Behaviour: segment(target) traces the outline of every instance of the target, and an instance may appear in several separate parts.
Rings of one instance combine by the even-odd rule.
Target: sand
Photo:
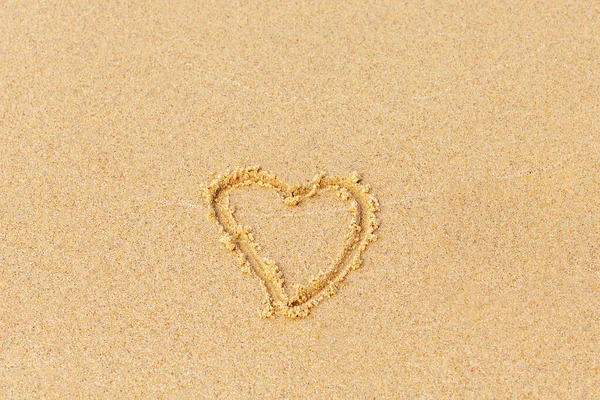
[[[595,2],[353,2],[3,2],[0,8],[0,398],[97,398],[484,399],[599,399],[600,395],[600,9]]]

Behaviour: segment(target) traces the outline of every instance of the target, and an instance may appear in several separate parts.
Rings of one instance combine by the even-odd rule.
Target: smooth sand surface
[[[84,2],[7,0],[0,3],[0,397],[10,399],[132,398],[449,399],[597,399],[600,395],[600,13],[597,1],[559,2],[312,2]],[[380,203],[378,238],[363,251],[362,267],[349,272],[332,297],[325,298],[304,317],[291,319],[281,294],[279,313],[264,319],[265,292],[256,276],[243,273],[237,255],[224,247],[219,225],[207,217],[206,187],[221,174],[257,164],[288,185],[307,185],[319,171],[346,179],[356,170]],[[230,201],[240,224],[250,226],[262,256],[275,261],[289,291],[335,263],[355,215],[333,192],[320,190],[296,205],[287,205],[274,189],[252,185],[232,190]],[[314,293],[309,289],[293,303],[299,305]]]

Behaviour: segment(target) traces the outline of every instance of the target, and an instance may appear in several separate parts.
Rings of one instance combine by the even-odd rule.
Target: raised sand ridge
[[[326,298],[335,294],[339,285],[350,271],[360,267],[363,253],[369,244],[376,239],[375,232],[379,225],[376,215],[379,210],[378,200],[371,194],[369,185],[362,184],[358,174],[354,173],[348,177],[331,177],[323,173],[318,174],[308,183],[291,186],[282,181],[274,174],[263,171],[260,167],[237,168],[229,173],[219,176],[211,183],[203,187],[209,208],[208,218],[217,221],[221,235],[221,241],[227,249],[237,253],[243,272],[257,276],[265,292],[264,309],[260,312],[263,317],[282,315],[292,318],[305,317],[312,308]],[[235,211],[229,201],[229,195],[232,190],[246,186],[259,186],[276,190],[282,197],[286,205],[293,207],[320,191],[333,191],[341,201],[347,205],[352,217],[342,252],[337,257],[331,267],[320,271],[311,279],[307,286],[296,284],[292,294],[288,293],[284,277],[280,269],[274,261],[260,256],[261,247],[254,239],[251,227],[240,225],[235,217]]]

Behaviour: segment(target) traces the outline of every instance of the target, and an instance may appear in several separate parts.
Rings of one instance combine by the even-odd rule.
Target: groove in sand
[[[305,317],[314,306],[337,292],[337,288],[350,271],[361,267],[362,256],[368,245],[376,239],[375,232],[379,225],[376,215],[379,210],[379,204],[376,198],[371,194],[369,185],[362,184],[357,172],[347,177],[330,177],[323,173],[318,174],[308,183],[291,186],[282,181],[274,174],[263,171],[260,167],[237,168],[229,173],[219,176],[211,183],[203,187],[209,210],[208,217],[217,222],[221,236],[220,240],[227,249],[237,254],[243,271],[258,277],[265,294],[264,309],[260,312],[263,317],[282,315],[292,318]],[[343,249],[329,269],[320,271],[309,281],[308,286],[296,285],[293,295],[287,294],[284,276],[275,262],[260,255],[261,248],[254,239],[251,228],[242,226],[236,220],[228,198],[231,190],[246,186],[259,186],[276,190],[282,197],[285,204],[292,207],[324,190],[336,193],[338,198],[347,205],[352,217]]]

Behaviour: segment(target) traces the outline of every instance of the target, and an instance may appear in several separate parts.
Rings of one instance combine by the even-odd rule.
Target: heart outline
[[[370,186],[362,183],[356,171],[348,177],[331,177],[324,173],[317,174],[309,183],[291,186],[279,179],[276,174],[266,172],[256,165],[244,168],[238,168],[231,172],[219,176],[210,184],[203,186],[204,195],[209,207],[208,218],[216,221],[221,235],[220,242],[229,250],[237,254],[243,273],[254,274],[259,280],[265,296],[264,307],[260,315],[265,318],[281,315],[291,318],[299,318],[307,316],[312,308],[337,292],[337,288],[349,273],[361,266],[363,254],[369,244],[377,239],[375,232],[380,225],[376,215],[379,211],[379,202],[370,192]],[[322,270],[311,279],[308,287],[296,284],[296,294],[292,298],[287,294],[283,275],[275,262],[260,256],[260,246],[255,241],[250,228],[241,226],[233,215],[235,211],[229,202],[229,193],[234,189],[252,185],[274,189],[281,195],[286,206],[294,206],[324,190],[333,190],[342,202],[346,203],[353,216],[342,252],[335,260],[332,267],[323,272]]]

